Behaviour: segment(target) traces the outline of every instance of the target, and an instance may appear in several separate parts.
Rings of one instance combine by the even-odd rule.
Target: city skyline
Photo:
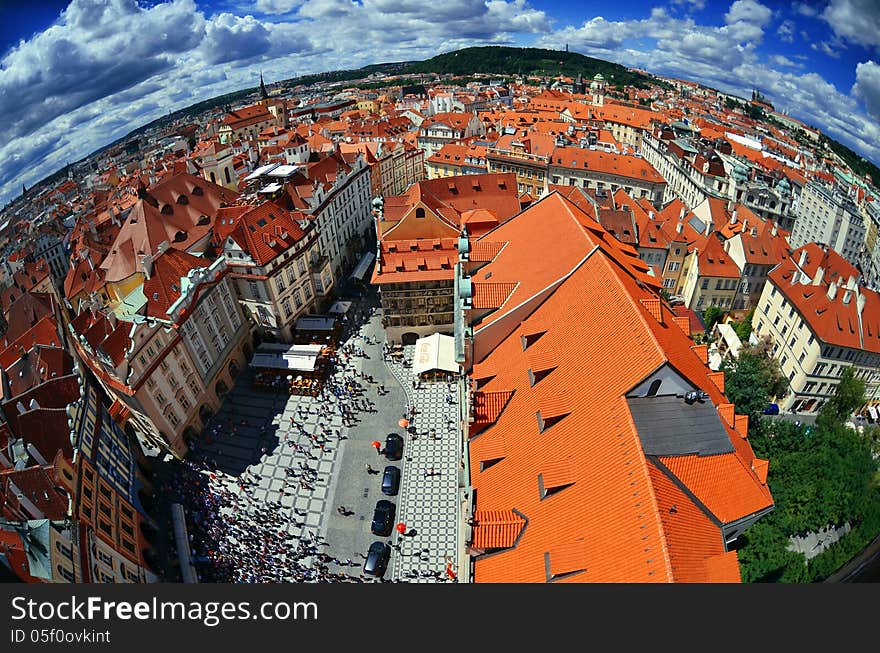
[[[29,185],[150,121],[201,100],[253,85],[261,70],[269,82],[312,72],[359,67],[370,63],[419,59],[470,45],[503,44],[571,50],[659,74],[687,79],[745,96],[756,86],[781,110],[814,125],[876,163],[880,158],[880,129],[874,119],[880,117],[880,17],[866,0],[782,4],[740,0],[728,4],[689,0],[570,7],[555,1],[460,0],[428,14],[409,0],[365,0],[362,4],[340,0],[259,0],[255,3],[181,0],[160,3],[122,0],[111,2],[51,2],[12,16],[3,29],[0,114],[9,125],[6,142],[0,149],[0,202],[7,203]],[[350,53],[348,44],[368,42],[377,46]],[[322,43],[315,35],[332,32],[339,36]]]

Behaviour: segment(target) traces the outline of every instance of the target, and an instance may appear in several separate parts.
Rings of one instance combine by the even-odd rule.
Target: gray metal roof
[[[694,454],[703,455],[711,455],[734,452],[734,449],[715,407],[708,399],[704,403],[696,402],[690,405],[685,402],[683,398],[669,396],[640,397],[627,399],[630,410],[640,438],[645,455],[665,456]]]

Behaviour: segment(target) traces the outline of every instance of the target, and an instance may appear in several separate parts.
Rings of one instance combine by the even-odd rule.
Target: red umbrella
[[[381,442],[378,441],[374,441],[370,444],[378,451],[379,451],[381,447]]]
[[[456,574],[453,568],[453,567],[452,563],[447,563],[446,568],[446,576],[453,580],[456,579]]]
[[[407,428],[409,425],[409,420],[405,419],[406,418],[401,418],[398,423],[401,428]]]
[[[406,525],[402,522],[401,522],[396,525],[396,531],[402,535],[406,533]]]

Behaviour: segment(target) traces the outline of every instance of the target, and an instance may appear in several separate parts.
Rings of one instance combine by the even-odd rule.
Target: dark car
[[[371,526],[371,532],[376,535],[383,536],[387,536],[391,534],[394,519],[396,510],[394,504],[387,500],[379,500],[376,505]]]
[[[404,442],[403,437],[395,433],[389,433],[386,439],[385,448],[385,455],[388,460],[399,460],[402,458],[403,450],[403,444]]]
[[[389,545],[380,541],[375,541],[370,546],[363,568],[363,572],[368,575],[376,576],[381,578],[385,573],[390,556],[391,549]]]
[[[400,468],[393,466],[386,466],[384,470],[381,486],[381,490],[384,495],[393,496],[398,494],[401,475]]]

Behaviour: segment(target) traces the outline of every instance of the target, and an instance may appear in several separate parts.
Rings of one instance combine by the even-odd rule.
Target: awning
[[[306,316],[299,318],[296,322],[295,329],[298,331],[332,331],[335,324],[335,318],[324,316]]]
[[[350,276],[355,279],[362,280],[368,269],[376,256],[371,252],[367,252],[362,257]]]
[[[345,314],[350,308],[353,302],[347,301],[335,301],[328,311],[329,314]]]
[[[259,346],[248,366],[256,368],[266,368],[304,372],[314,372],[322,345],[288,345],[272,343],[267,343]]]
[[[460,368],[455,361],[454,348],[454,338],[436,333],[429,336],[421,338],[416,341],[413,359],[413,374],[418,375],[431,370],[439,370],[457,373]]]

